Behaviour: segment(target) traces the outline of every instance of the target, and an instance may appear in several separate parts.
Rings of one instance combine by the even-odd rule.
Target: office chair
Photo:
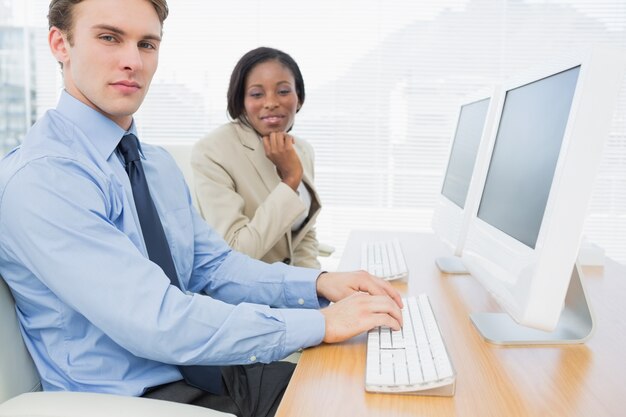
[[[42,392],[40,379],[33,362],[24,344],[20,331],[13,298],[4,280],[0,276],[0,339],[2,343],[0,350],[0,417],[129,417],[227,417],[232,415],[196,406],[152,399],[105,394],[70,392]]]
[[[332,246],[328,244],[320,242],[318,242],[318,246],[319,256],[324,257],[329,257],[335,252],[335,248]]]

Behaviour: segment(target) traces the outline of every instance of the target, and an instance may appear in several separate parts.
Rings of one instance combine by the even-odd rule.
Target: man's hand
[[[302,165],[299,157],[294,147],[294,140],[292,136],[284,132],[273,132],[268,136],[263,136],[263,143],[266,156],[276,167],[281,180],[288,185],[295,191],[296,191],[302,179],[303,171]]]
[[[316,288],[318,294],[333,302],[336,302],[352,295],[357,292],[364,292],[373,295],[384,295],[389,297],[394,300],[398,307],[402,307],[401,295],[390,283],[372,275],[364,271],[357,271],[353,272],[344,272],[324,273],[319,276],[316,283]]]
[[[371,295],[363,293],[354,293],[353,295],[327,307],[321,310],[325,318],[325,333],[323,341],[327,343],[334,343],[343,341],[377,326],[388,326],[395,330],[399,330],[402,323],[402,313],[396,302],[386,295]]]

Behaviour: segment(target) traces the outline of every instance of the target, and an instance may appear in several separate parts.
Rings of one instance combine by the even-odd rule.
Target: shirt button
[[[299,300],[298,298],[298,303],[299,305],[303,305],[304,303],[304,301],[301,297]]]
[[[250,361],[252,362],[255,362],[257,359],[255,355],[253,355],[250,357]]]
[[[287,258],[284,258],[282,262],[288,265],[292,264],[291,263],[291,259],[289,257],[285,257]]]

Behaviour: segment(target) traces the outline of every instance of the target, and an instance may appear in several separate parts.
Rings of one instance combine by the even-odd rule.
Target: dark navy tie
[[[126,171],[128,175],[132,189],[133,196],[149,259],[161,267],[173,285],[180,288],[180,284],[165,233],[157,211],[150,194],[148,185],[140,158],[137,136],[128,134],[123,137],[118,146],[118,150],[124,159]],[[220,368],[215,366],[178,366],[181,373],[188,384],[214,394],[223,395],[223,388]]]

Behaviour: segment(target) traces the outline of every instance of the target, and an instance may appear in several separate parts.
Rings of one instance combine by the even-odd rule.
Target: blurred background
[[[306,103],[297,117],[293,133],[311,142],[316,152],[316,182],[324,207],[318,221],[318,239],[338,248],[333,256],[323,260],[325,269],[335,268],[351,229],[374,229],[427,231],[441,183],[459,105],[464,98],[528,69],[596,43],[612,44],[626,51],[626,0],[318,0],[314,2],[293,0],[208,2],[200,0],[169,0],[170,14],[165,23],[159,67],[144,105],[136,116],[142,140],[158,144],[192,143],[227,120],[225,96],[230,74],[237,60],[247,51],[258,46],[272,46],[291,54],[301,67],[306,87]],[[54,107],[62,87],[61,72],[47,49],[47,0],[0,0],[0,155],[19,144],[30,125],[48,109]],[[607,256],[626,264],[626,81],[625,76],[585,228],[586,238],[605,249]]]

